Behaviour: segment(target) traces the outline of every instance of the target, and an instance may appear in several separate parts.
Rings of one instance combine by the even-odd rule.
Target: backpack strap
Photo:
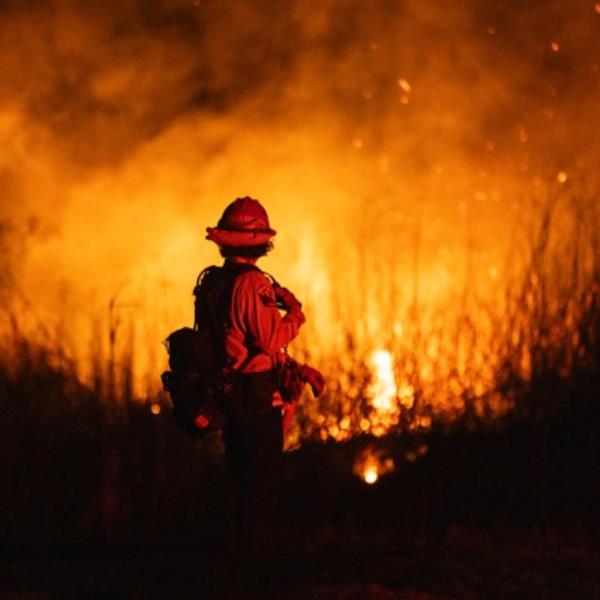
[[[251,271],[262,272],[257,266],[245,263],[226,263],[223,267],[211,266],[206,268],[198,275],[193,292],[195,297],[194,326],[195,331],[205,327],[209,330],[213,347],[222,364],[226,364],[227,360],[223,343],[225,326],[228,320],[228,313],[231,301],[235,280],[244,273]],[[239,369],[243,369],[253,357],[250,353]]]
[[[199,298],[201,291],[201,287],[203,282],[207,276],[210,278],[216,276],[222,267],[214,266],[214,265],[205,268],[198,274],[194,288],[192,292],[195,298],[194,313],[194,324],[193,329],[197,331],[199,328]]]

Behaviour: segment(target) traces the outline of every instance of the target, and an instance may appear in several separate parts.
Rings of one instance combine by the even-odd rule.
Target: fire
[[[397,390],[393,368],[393,357],[391,353],[385,350],[380,349],[373,352],[371,356],[371,362],[373,366],[373,382],[369,388],[369,392],[372,398],[372,404],[378,411],[385,412],[390,412],[396,409],[396,400]]]
[[[363,477],[364,481],[368,484],[374,484],[378,480],[379,476],[376,466],[370,466],[365,469],[363,473]]]
[[[595,126],[599,37],[580,34],[597,24],[598,3],[586,11],[525,1],[498,22],[488,10],[432,10],[428,3],[410,3],[411,18],[389,11],[385,0],[369,2],[369,17],[347,10],[348,28],[337,27],[340,11],[327,3],[317,12],[300,3],[291,14],[242,8],[234,1],[215,12],[208,3],[149,3],[151,19],[141,19],[136,3],[98,4],[98,14],[71,0],[41,16],[26,3],[13,3],[3,14],[3,32],[12,50],[1,58],[3,92],[0,104],[0,297],[0,349],[7,368],[19,368],[21,341],[46,349],[50,361],[98,392],[101,401],[146,402],[154,414],[165,357],[160,341],[172,330],[191,322],[191,289],[198,271],[221,260],[216,249],[202,239],[205,225],[214,225],[226,203],[245,193],[262,199],[278,232],[274,251],[260,263],[303,301],[308,320],[289,352],[313,361],[328,377],[327,395],[316,401],[308,393],[299,406],[293,439],[347,440],[354,436],[425,430],[468,414],[489,421],[509,412],[547,364],[562,378],[593,363],[598,283],[597,139]],[[252,41],[252,52],[241,52],[240,30]],[[542,57],[567,48],[548,65]],[[430,44],[431,30],[439,32],[439,44]]]
[[[369,445],[359,452],[354,461],[353,470],[354,474],[361,478],[366,483],[371,485],[377,482],[381,476],[394,470],[395,467],[393,459],[383,450],[379,449],[372,445]]]

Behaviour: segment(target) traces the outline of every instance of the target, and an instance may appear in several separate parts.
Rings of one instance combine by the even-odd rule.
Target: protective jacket
[[[300,306],[289,307],[285,315],[281,316],[277,303],[273,285],[266,275],[257,269],[240,274],[235,280],[232,292],[228,318],[225,329],[225,351],[229,368],[235,371],[250,373],[273,370],[278,353],[297,336],[300,326],[306,321]]]

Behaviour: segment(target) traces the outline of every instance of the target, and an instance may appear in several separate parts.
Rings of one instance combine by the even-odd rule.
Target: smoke
[[[264,264],[301,293],[318,323],[333,318],[336,309],[323,300],[333,287],[351,294],[362,276],[404,281],[416,261],[429,276],[419,281],[422,294],[445,288],[469,271],[457,258],[457,248],[474,247],[487,269],[512,240],[506,233],[524,212],[523,199],[540,180],[554,181],[558,172],[568,172],[569,182],[597,168],[600,144],[595,118],[599,98],[600,14],[592,1],[520,2],[465,0],[449,3],[411,0],[301,2],[199,0],[187,2],[136,1],[62,2],[8,2],[0,10],[0,34],[5,50],[0,57],[0,215],[4,290],[16,290],[41,322],[71,321],[75,348],[82,345],[84,322],[115,298],[140,321],[174,327],[189,313],[189,289],[200,266],[218,259],[214,248],[202,240],[204,226],[215,224],[225,203],[242,194],[263,199],[279,232],[276,251]],[[151,347],[162,334],[149,328],[144,343]]]

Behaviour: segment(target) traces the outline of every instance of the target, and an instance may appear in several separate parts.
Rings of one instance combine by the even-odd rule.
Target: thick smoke
[[[0,56],[0,172],[3,293],[12,290],[28,308],[22,318],[36,324],[70,321],[78,339],[90,315],[105,314],[110,299],[137,316],[137,323],[159,323],[165,328],[139,334],[148,347],[188,314],[190,282],[201,265],[217,259],[215,250],[202,240],[203,227],[215,223],[224,205],[236,196],[250,194],[264,200],[279,234],[276,252],[265,264],[278,275],[282,272],[307,300],[308,309],[325,321],[336,311],[324,299],[333,286],[351,293],[360,277],[380,277],[377,281],[404,280],[417,261],[426,275],[419,285],[429,292],[454,282],[470,268],[464,260],[457,266],[457,247],[477,248],[487,269],[511,240],[507,232],[525,211],[523,200],[538,183],[555,181],[558,172],[567,172],[569,184],[597,168],[600,145],[596,114],[599,99],[600,21],[597,5],[587,0],[540,2],[346,0],[281,2],[275,0],[167,2],[131,0],[100,2],[8,2],[0,10],[3,52]]]

